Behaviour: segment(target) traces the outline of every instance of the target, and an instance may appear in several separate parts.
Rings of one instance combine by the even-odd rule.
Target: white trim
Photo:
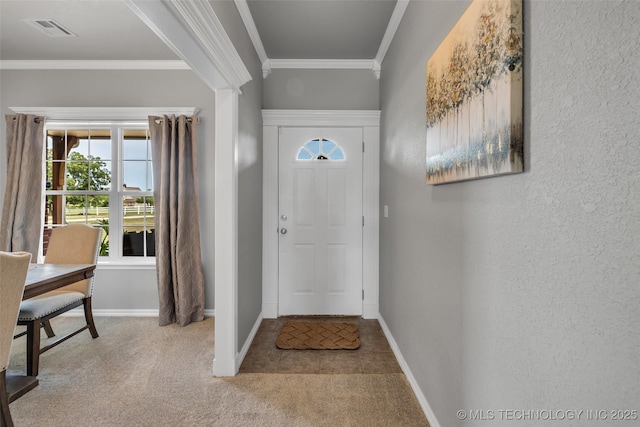
[[[270,68],[266,70],[264,69],[265,62],[268,64],[269,59],[267,55],[263,44],[248,5],[247,0],[234,0],[236,6],[255,49],[260,61],[263,65],[263,73],[266,71],[270,72]]]
[[[265,318],[276,318],[278,314],[278,193],[278,143],[280,127],[363,127],[363,139],[366,146],[363,160],[363,212],[365,216],[365,226],[363,230],[363,286],[365,297],[363,304],[363,318],[377,318],[379,310],[379,179],[379,131],[380,111],[362,110],[263,110],[263,270],[263,292],[262,313]]]
[[[263,79],[265,79],[271,72],[270,60],[267,55],[265,49],[251,13],[246,0],[234,0],[237,8],[257,54],[262,65]]]
[[[372,69],[377,80],[379,80],[381,76],[381,64],[375,60],[373,62],[373,67]]]
[[[93,309],[92,312],[94,317],[159,317],[159,309]],[[84,312],[82,307],[78,307],[60,315],[63,317],[65,316],[72,317],[84,317]],[[215,317],[215,310],[205,310],[204,313],[205,318]]]
[[[343,126],[355,127],[374,126],[379,126],[380,116],[380,111],[376,110],[263,110],[263,126],[303,126],[307,127],[330,126],[338,127]]]
[[[174,7],[184,18],[192,33],[202,45],[209,56],[223,75],[230,87],[240,91],[240,87],[253,79],[209,2],[205,1],[187,2],[180,0],[171,0]]]
[[[363,215],[365,219],[363,231],[363,289],[364,293],[363,306],[363,317],[373,319],[378,318],[379,308],[379,232],[380,210],[379,206],[380,178],[380,133],[379,126],[364,126],[363,131],[363,140],[365,144],[363,163]]]
[[[270,59],[266,59],[266,60],[262,62],[262,65],[263,79],[266,79],[271,72],[272,68],[271,65],[271,61]]]
[[[377,80],[381,77],[381,65],[406,11],[410,0],[398,0],[393,11],[377,52],[376,56],[373,60],[361,59],[269,59],[246,0],[234,0],[258,56],[262,64],[263,78],[267,78],[272,69],[371,69]]]
[[[383,62],[387,52],[399,26],[408,6],[410,0],[397,0],[395,7],[380,45],[374,61],[380,66]]]
[[[278,147],[279,127],[274,123],[268,123],[264,120],[265,114],[269,114],[270,110],[263,110],[263,223],[262,268],[263,282],[262,311],[264,318],[278,318],[278,307],[279,295],[278,291],[279,247],[278,194],[278,184],[279,156]]]
[[[183,60],[2,60],[0,63],[0,69],[11,70],[67,70],[71,69],[76,70],[190,70],[190,68]]]
[[[94,120],[104,121],[113,120],[142,120],[146,122],[149,115],[184,115],[191,116],[197,113],[198,109],[194,107],[10,107],[8,108],[16,113],[39,115],[44,116],[48,120],[79,120],[83,121]]]
[[[238,325],[237,317],[238,307],[237,301],[238,283],[238,256],[237,233],[238,211],[237,205],[238,163],[237,149],[238,143],[238,93],[230,89],[216,90],[215,103],[215,189],[214,193],[215,201],[215,302],[217,317],[215,328],[216,349],[213,370],[214,376],[233,376],[237,373]]]
[[[139,262],[134,262],[128,263],[120,261],[118,262],[113,262],[107,261],[101,262],[99,259],[97,266],[97,270],[120,270],[118,271],[127,270],[156,270],[155,257],[152,263],[148,263],[144,264]]]
[[[420,405],[427,419],[430,427],[441,427],[433,411],[410,369],[389,329],[381,315],[379,313],[378,317],[378,321],[404,374],[407,378]]]
[[[263,318],[262,313],[260,313],[241,350],[238,354],[235,361],[236,369],[236,373],[239,369],[256,335],[261,324]]]
[[[251,80],[251,76],[208,1],[198,1],[186,2],[178,0],[149,1],[145,0],[124,0],[125,4],[162,40],[169,46],[176,55],[185,61],[194,72],[212,89],[220,89],[231,88],[239,92],[241,86]]]
[[[270,59],[270,65],[272,69],[373,69],[373,60],[361,59]]]

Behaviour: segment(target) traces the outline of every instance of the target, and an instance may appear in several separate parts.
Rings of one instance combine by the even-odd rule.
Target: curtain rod
[[[158,124],[162,123],[164,119],[163,118],[159,118],[154,120],[156,124]],[[189,122],[193,121],[192,120],[192,117],[188,117],[185,119]],[[196,117],[196,123],[198,123],[200,122],[200,118],[198,117]]]
[[[39,124],[41,120],[39,117],[35,117],[34,119],[34,123]],[[16,120],[17,118],[18,117],[13,117],[12,120]]]

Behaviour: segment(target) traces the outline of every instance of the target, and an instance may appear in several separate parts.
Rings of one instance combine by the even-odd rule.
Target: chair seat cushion
[[[50,291],[48,293],[22,301],[20,307],[18,321],[28,321],[41,318],[56,311],[76,302],[80,301],[86,297],[82,292],[68,291]]]

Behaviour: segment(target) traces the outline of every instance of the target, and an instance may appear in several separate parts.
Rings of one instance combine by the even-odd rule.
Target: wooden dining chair
[[[90,331],[92,339],[99,336],[94,323],[91,305],[94,277],[92,277],[64,287],[21,302],[17,325],[26,326],[27,344],[27,376],[37,376],[39,368],[39,355],[56,346],[86,329]],[[96,264],[97,260],[102,229],[83,224],[71,224],[53,230],[50,237],[48,249],[44,262],[52,264]],[[61,314],[79,306],[83,306],[86,324],[80,328],[57,339],[44,347],[40,347],[40,327],[44,325],[49,337],[54,336],[49,320]]]
[[[6,372],[9,360],[13,335],[24,290],[27,273],[31,257],[31,253],[21,252],[0,252],[0,370],[0,425],[10,427],[14,426],[9,409],[9,398],[7,390],[7,383]]]

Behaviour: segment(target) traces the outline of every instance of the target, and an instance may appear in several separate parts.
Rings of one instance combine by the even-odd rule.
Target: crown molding
[[[195,73],[212,89],[232,89],[240,93],[240,88],[252,78],[208,1],[200,1],[160,0],[156,1],[140,0],[124,0],[125,4],[162,40],[168,45],[177,56],[184,60]]]
[[[246,0],[234,0],[236,6],[257,54],[262,65],[263,77],[264,79],[271,73],[270,61],[266,53],[265,49],[251,13]]]
[[[262,62],[262,65],[263,79],[266,79],[271,72],[272,70],[271,64],[271,60],[269,59],[267,59]]]
[[[262,64],[263,78],[266,79],[273,69],[371,69],[375,76],[379,81],[381,74],[381,65],[407,8],[410,0],[397,0],[395,7],[378,50],[376,57],[372,60],[339,60],[317,59],[272,59],[268,58],[256,26],[246,0],[234,0],[236,6],[248,32],[251,40]]]
[[[401,21],[411,0],[397,0],[395,7],[382,40],[376,56],[374,60],[380,67],[384,60],[384,59]],[[377,76],[379,79],[379,71]]]
[[[372,71],[378,80],[380,77],[380,65],[375,60],[357,59],[353,60],[345,59],[334,60],[326,59],[268,59],[269,73],[271,69],[363,69]],[[263,64],[263,73],[265,69],[264,62]]]
[[[184,61],[180,60],[2,60],[0,63],[0,69],[11,70],[66,70],[70,69],[81,70],[189,70],[190,68]]]
[[[348,60],[350,59],[270,59],[270,65],[272,69],[373,69],[373,61],[364,59]]]
[[[263,126],[347,126],[362,127],[366,126],[373,127],[379,126],[380,120],[380,110],[262,110]]]
[[[100,121],[119,120],[148,120],[148,116],[178,115],[194,116],[199,110],[194,107],[9,107],[9,109],[16,113],[44,116],[48,120],[81,120],[85,121],[94,120]]]

